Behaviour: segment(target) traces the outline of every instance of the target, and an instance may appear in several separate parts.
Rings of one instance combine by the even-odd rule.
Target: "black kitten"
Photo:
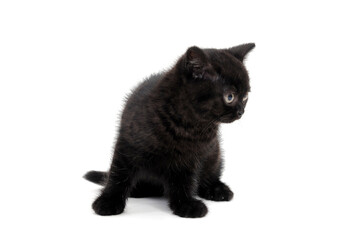
[[[96,213],[100,215],[115,215],[123,212],[128,197],[168,196],[169,200],[169,206],[176,215],[193,218],[206,216],[208,210],[206,204],[194,197],[197,195],[205,199],[217,201],[230,201],[233,197],[233,193],[227,185],[220,181],[222,166],[218,134],[218,127],[220,123],[229,123],[239,119],[243,114],[250,88],[248,75],[243,63],[244,57],[256,44],[250,43],[227,49],[201,49],[197,47],[190,47],[170,71],[154,75],[139,85],[129,97],[122,115],[121,125],[115,148],[111,167],[108,173],[93,171],[89,172],[84,176],[87,180],[104,185],[103,190],[92,206]]]

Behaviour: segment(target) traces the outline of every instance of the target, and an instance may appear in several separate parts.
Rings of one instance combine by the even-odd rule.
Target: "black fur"
[[[84,178],[90,181],[101,185],[105,185],[107,177],[108,176],[106,172],[94,171],[90,171],[84,175]]]
[[[233,197],[233,193],[227,185],[220,181],[222,162],[218,134],[218,127],[220,123],[230,123],[240,118],[247,102],[247,94],[250,90],[248,74],[243,64],[244,57],[256,45],[251,43],[242,45],[228,49],[201,49],[197,47],[191,47],[177,62],[171,70],[159,74],[153,75],[138,86],[129,97],[122,115],[119,133],[115,147],[112,163],[108,173],[92,171],[83,176],[88,180],[105,186],[92,206],[95,212],[100,215],[110,215],[119,214],[123,212],[128,197],[167,196],[169,200],[169,206],[176,215],[193,218],[206,216],[208,210],[206,204],[194,197],[197,195],[205,199],[217,201],[230,201]]]

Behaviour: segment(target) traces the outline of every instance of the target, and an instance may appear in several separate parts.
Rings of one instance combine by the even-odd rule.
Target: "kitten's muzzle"
[[[242,110],[238,110],[237,113],[237,119],[240,119],[241,117],[244,113],[244,109],[240,109]]]

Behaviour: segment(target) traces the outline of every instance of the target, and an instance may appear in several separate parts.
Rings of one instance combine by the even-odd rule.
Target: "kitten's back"
[[[128,99],[127,104],[128,105],[143,103],[147,100],[149,95],[154,88],[161,79],[163,75],[163,73],[158,73],[152,75],[141,83],[133,90]]]

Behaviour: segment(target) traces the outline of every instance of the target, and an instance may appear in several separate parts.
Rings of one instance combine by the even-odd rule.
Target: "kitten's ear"
[[[193,46],[188,49],[185,55],[185,64],[188,71],[191,72],[194,78],[201,78],[205,72],[209,65],[207,58],[204,52],[199,48],[195,46]]]
[[[244,44],[237,46],[233,47],[227,50],[231,53],[231,54],[241,61],[243,61],[248,53],[255,47],[255,44],[253,43],[246,43],[248,44]]]

